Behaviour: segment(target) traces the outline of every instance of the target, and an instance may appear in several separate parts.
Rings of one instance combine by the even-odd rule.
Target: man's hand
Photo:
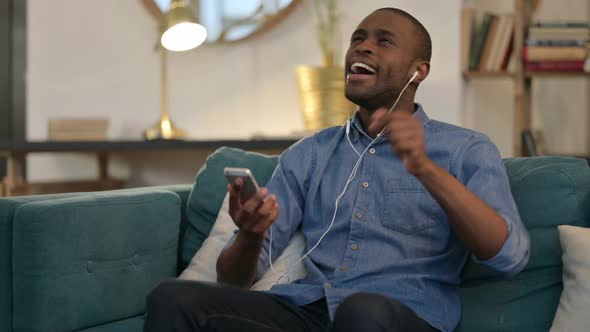
[[[256,236],[254,237],[262,238],[267,230],[273,222],[278,218],[279,208],[275,195],[268,195],[268,190],[264,188],[259,189],[257,193],[246,202],[240,200],[243,183],[242,179],[237,178],[233,185],[228,185],[228,190],[230,194],[229,209],[229,213],[237,227],[246,234]]]
[[[381,128],[387,128],[385,132],[394,151],[403,162],[408,172],[416,176],[425,171],[432,163],[425,152],[424,141],[424,129],[420,121],[407,112],[400,111],[396,111],[389,113],[388,110],[383,108],[376,111],[372,116],[371,123],[368,128],[370,135],[377,135]]]
[[[234,243],[220,255],[217,261],[217,282],[229,284],[244,288],[249,288],[255,279],[258,261],[265,237],[266,231],[278,217],[279,209],[275,195],[268,195],[268,189],[260,188],[256,194],[245,202],[240,200],[243,183],[242,179],[236,179],[233,184],[228,185],[228,190],[230,194],[230,200],[229,213],[239,230],[238,234]]]

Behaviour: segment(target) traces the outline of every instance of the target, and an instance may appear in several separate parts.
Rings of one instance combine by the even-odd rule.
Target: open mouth
[[[350,65],[347,77],[347,84],[367,83],[374,82],[377,74],[377,69],[370,65],[366,63],[360,62],[354,62]]]
[[[362,75],[375,75],[378,73],[375,69],[368,65],[364,63],[358,62],[354,62],[350,67],[350,72],[351,74]]]

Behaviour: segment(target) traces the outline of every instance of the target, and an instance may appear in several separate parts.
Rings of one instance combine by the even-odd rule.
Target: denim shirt
[[[325,297],[332,318],[337,307],[347,296],[360,291],[380,294],[393,298],[410,307],[416,314],[441,331],[453,331],[460,318],[460,301],[458,293],[460,273],[469,253],[448,222],[446,214],[418,179],[406,171],[402,162],[395,154],[386,137],[381,137],[365,155],[356,175],[340,202],[333,227],[317,247],[303,262],[308,272],[306,277],[288,284],[275,285],[269,292],[287,299],[296,305],[304,305]],[[348,141],[345,127],[335,127],[324,130],[295,144],[281,155],[279,164],[267,186],[269,192],[275,194],[280,208],[279,216],[273,225],[272,259],[277,258],[295,232],[300,228],[306,240],[306,252],[316,244],[331,222],[335,207],[335,200],[342,190],[358,158],[350,143],[361,153],[372,140],[364,130],[357,112],[353,118]],[[418,103],[414,115],[424,126],[426,151],[429,158],[452,175],[502,216],[507,224],[509,236],[496,256],[486,261],[475,260],[491,269],[512,276],[522,270],[529,259],[529,236],[521,221],[512,197],[506,172],[496,146],[483,134],[429,119]],[[257,268],[259,277],[269,266],[269,237],[267,235]]]

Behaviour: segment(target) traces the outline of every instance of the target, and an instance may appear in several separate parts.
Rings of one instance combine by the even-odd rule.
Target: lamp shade
[[[206,28],[197,23],[195,18],[186,4],[184,0],[173,0],[170,6],[170,9],[165,17],[164,30],[161,37],[161,43],[163,47],[171,51],[186,51],[199,46],[207,39],[207,33]]]

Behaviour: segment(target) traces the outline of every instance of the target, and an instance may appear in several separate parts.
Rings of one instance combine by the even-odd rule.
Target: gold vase
[[[344,69],[341,67],[328,67],[298,66],[296,69],[297,81],[306,130],[314,131],[333,126],[343,125],[355,110],[356,106],[346,99],[344,91],[345,86],[344,77]]]

